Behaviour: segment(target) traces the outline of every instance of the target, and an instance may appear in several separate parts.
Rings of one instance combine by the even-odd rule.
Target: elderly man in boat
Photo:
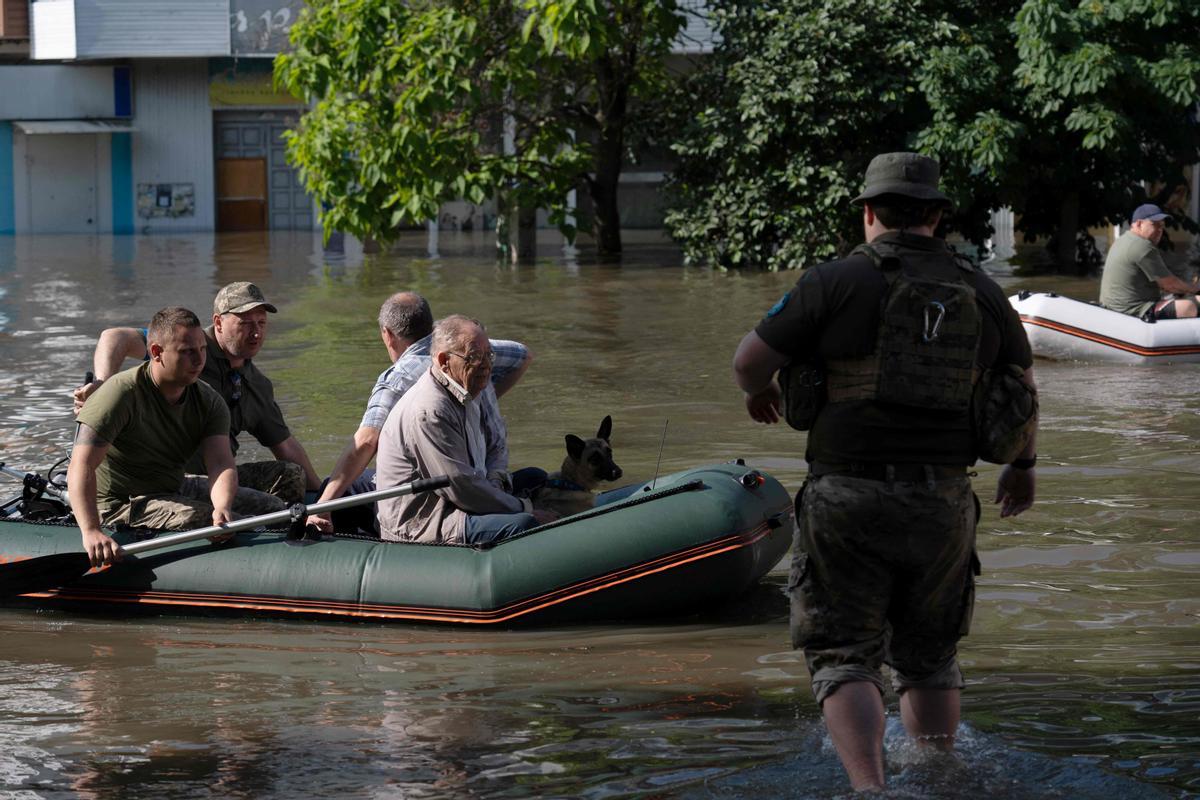
[[[275,400],[271,381],[252,363],[265,342],[269,314],[277,311],[254,283],[239,281],[223,286],[214,299],[211,326],[204,331],[207,355],[200,380],[218,392],[228,407],[230,418],[228,434],[232,451],[237,454],[237,435],[246,430],[277,458],[273,461],[242,463],[238,468],[239,491],[237,512],[247,514],[270,513],[303,500],[305,489],[316,491],[321,482],[303,446],[290,431]],[[95,380],[74,389],[75,410],[78,414],[87,400],[109,378],[117,373],[126,359],[150,359],[150,350],[145,329],[119,327],[106,329],[99,338],[93,360]],[[187,464],[192,491],[202,494],[208,491],[204,465],[197,455]]]
[[[533,509],[529,500],[511,495],[499,481],[488,477],[488,447],[482,423],[482,396],[489,386],[494,355],[483,325],[462,315],[452,315],[436,323],[432,336],[430,367],[393,407],[380,433],[376,480],[380,490],[421,478],[446,475],[452,479],[447,489],[379,501],[377,510],[380,533],[385,540],[437,543],[484,544],[496,542],[558,517],[551,512]]]
[[[375,472],[367,468],[378,449],[381,431],[393,407],[430,367],[434,318],[428,301],[416,292],[402,291],[392,295],[382,304],[378,319],[380,335],[392,364],[379,375],[372,389],[360,426],[339,458],[320,495],[321,502],[376,489]],[[489,385],[478,398],[482,425],[487,445],[487,471],[494,476],[509,469],[506,431],[498,403],[499,398],[518,383],[530,365],[532,357],[527,347],[517,341],[490,339],[489,343],[493,357]],[[341,511],[338,527],[354,527],[374,532],[375,518],[373,505]],[[324,532],[332,532],[334,526],[330,515],[313,515],[308,522]],[[545,478],[544,471],[525,469],[512,476],[517,483]]]
[[[1134,316],[1161,319],[1195,318],[1200,310],[1200,282],[1176,274],[1165,262],[1157,246],[1163,235],[1165,221],[1170,216],[1155,204],[1143,204],[1133,212],[1130,229],[1116,240],[1107,254],[1101,283],[1100,304],[1109,309]]]
[[[68,495],[92,566],[110,563],[119,558],[119,545],[99,527],[118,525],[182,531],[231,521],[238,482],[229,439],[230,413],[220,394],[199,379],[206,363],[206,336],[197,315],[183,307],[167,307],[156,313],[147,331],[149,360],[104,382],[78,413],[79,429],[68,472]],[[181,494],[186,459],[199,449],[208,471],[206,499]]]

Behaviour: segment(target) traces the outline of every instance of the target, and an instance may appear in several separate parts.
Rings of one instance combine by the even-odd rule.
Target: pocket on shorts
[[[972,549],[968,567],[966,571],[959,628],[959,637],[968,635],[970,631],[976,598],[976,577],[981,574],[981,563],[975,550]]]

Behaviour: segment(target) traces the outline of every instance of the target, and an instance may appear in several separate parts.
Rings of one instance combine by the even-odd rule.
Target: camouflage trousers
[[[205,527],[212,524],[213,507],[209,501],[209,482],[206,475],[186,475],[178,494],[158,494],[133,497],[128,503],[111,509],[103,515],[102,524],[176,531]],[[238,489],[233,506],[234,513],[240,516],[254,516],[279,511],[303,499],[305,487],[305,473],[299,465],[283,461],[249,463],[238,465]]]
[[[881,665],[892,667],[894,689],[900,693],[909,688],[952,689],[964,685],[956,657],[958,640],[969,631],[979,564],[974,548],[978,504],[966,477],[930,482],[890,482],[834,474],[809,478],[797,499],[796,528],[789,585],[793,647],[803,648],[815,697],[820,704],[844,682],[868,681],[884,692]]]

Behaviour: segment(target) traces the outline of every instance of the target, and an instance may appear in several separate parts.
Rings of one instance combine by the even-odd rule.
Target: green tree
[[[1169,191],[1181,181],[1184,165],[1200,162],[1196,108],[1200,95],[1200,3],[1184,0],[1000,0],[986,4],[882,0],[831,0],[717,0],[713,6],[722,44],[688,86],[700,110],[678,123],[681,165],[672,181],[668,225],[691,259],[732,266],[787,268],[827,258],[858,238],[857,210],[847,207],[871,155],[889,149],[916,149],[941,158],[944,188],[956,202],[950,225],[978,244],[990,234],[989,209],[1011,206],[1027,239],[1053,237],[1059,261],[1065,268],[1076,262],[1076,235],[1091,226],[1121,220],[1146,196],[1143,183]]]
[[[1126,220],[1132,207],[1148,199],[1144,185],[1161,186],[1166,194],[1182,181],[1185,166],[1200,161],[1200,132],[1195,111],[1200,95],[1200,4],[1186,0],[1025,0],[1003,14],[962,29],[967,46],[934,49],[922,67],[921,88],[935,119],[918,137],[917,145],[948,162],[959,190],[1014,209],[1026,238],[1052,236],[1059,267],[1068,269],[1077,263],[1077,239],[1091,226]]]
[[[462,197],[477,204],[495,196],[502,220],[511,208],[547,208],[551,221],[571,239],[575,233],[566,194],[581,182],[587,186],[595,211],[593,228],[601,253],[619,253],[621,246],[615,194],[625,151],[625,127],[639,101],[660,91],[664,76],[663,58],[683,22],[672,0],[314,0],[292,29],[292,51],[276,58],[276,79],[312,106],[288,138],[289,158],[298,166],[307,188],[322,205],[324,227],[384,241],[394,238],[398,226],[435,217],[441,203]]]
[[[918,93],[916,73],[924,52],[950,40],[953,30],[933,3],[905,0],[716,0],[709,7],[720,40],[712,57],[681,89],[685,97],[674,105],[689,111],[677,125],[681,132],[673,148],[681,161],[668,183],[667,228],[682,245],[687,259],[730,267],[795,268],[826,259],[861,239],[861,214],[848,203],[858,192],[867,161],[879,151],[906,149],[929,115]]]

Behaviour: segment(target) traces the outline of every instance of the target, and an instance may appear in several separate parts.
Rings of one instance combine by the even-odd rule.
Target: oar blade
[[[68,552],[36,557],[0,564],[0,597],[8,597],[23,594],[40,592],[72,582],[87,573],[90,568],[90,560],[85,552]]]

